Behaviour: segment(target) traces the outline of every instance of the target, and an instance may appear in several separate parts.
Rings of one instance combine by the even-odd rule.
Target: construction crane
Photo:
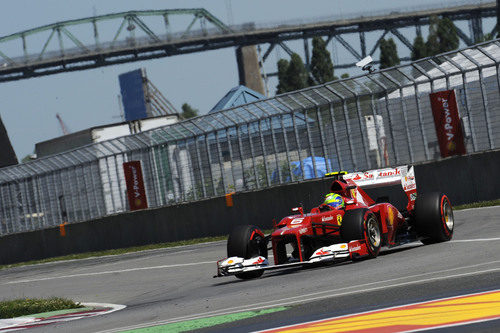
[[[56,113],[56,117],[59,122],[60,126],[62,130],[64,136],[65,135],[70,134],[70,132],[67,128],[67,127],[63,121],[59,113]]]

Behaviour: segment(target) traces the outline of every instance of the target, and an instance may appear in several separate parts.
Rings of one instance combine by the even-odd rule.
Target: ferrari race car
[[[304,213],[302,207],[293,208],[294,215],[285,217],[274,227],[274,231],[267,236],[257,227],[249,225],[240,225],[234,228],[228,237],[227,250],[228,258],[217,261],[217,277],[233,275],[241,279],[248,279],[260,277],[264,271],[299,266],[364,258],[376,258],[382,246],[390,248],[414,241],[420,241],[425,244],[447,241],[452,238],[454,226],[452,206],[447,196],[440,193],[424,193],[418,195],[413,167],[404,166],[400,167],[375,170],[359,173],[336,172],[326,175],[334,178],[329,191],[342,196],[345,206],[336,210],[327,204],[312,208],[309,213]],[[400,211],[390,203],[383,199],[374,201],[362,188],[396,185],[401,184],[408,201],[405,210]],[[275,265],[269,265],[268,252],[271,248]]]

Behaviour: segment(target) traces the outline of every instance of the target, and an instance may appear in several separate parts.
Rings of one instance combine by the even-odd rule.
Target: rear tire
[[[380,251],[382,241],[380,225],[375,215],[368,209],[364,208],[349,210],[344,215],[340,230],[340,234],[343,240],[347,242],[354,240],[365,240],[370,258],[375,258]]]
[[[261,235],[262,233],[257,227],[250,225],[239,225],[234,228],[230,234],[228,239],[227,248],[228,257],[241,257],[245,259],[249,259],[254,257],[261,256],[268,257],[267,250],[267,243]],[[243,279],[250,279],[259,277],[263,274],[263,270],[259,270],[257,271],[247,272],[234,275],[238,278]]]
[[[446,195],[436,192],[431,193],[425,193],[417,196],[415,204],[415,225],[419,236],[422,237],[422,243],[426,245],[441,242],[448,241],[452,238],[454,229],[454,220],[452,206],[450,201]]]

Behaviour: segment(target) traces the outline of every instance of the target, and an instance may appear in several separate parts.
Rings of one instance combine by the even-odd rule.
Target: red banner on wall
[[[443,157],[465,154],[466,150],[464,142],[464,138],[460,121],[456,99],[454,90],[447,90],[429,94],[430,98],[434,121],[439,144],[441,155]]]
[[[123,163],[125,178],[126,182],[128,199],[130,208],[130,210],[144,209],[148,207],[143,178],[141,165],[141,161],[131,161]]]

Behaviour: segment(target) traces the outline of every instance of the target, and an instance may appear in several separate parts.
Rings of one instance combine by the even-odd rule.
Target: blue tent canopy
[[[308,157],[301,161],[295,161],[290,163],[292,168],[291,173],[293,173],[295,179],[310,179],[323,177],[328,171],[341,170],[338,162],[335,158],[330,159],[326,159],[322,157]],[[273,183],[279,182],[278,176],[278,172],[274,169],[271,179]],[[289,182],[292,180],[290,174],[283,174],[282,177],[284,182]],[[314,170],[314,165],[315,163],[316,169],[316,176]],[[313,165],[313,158],[315,160]],[[282,170],[279,171],[283,172]]]

